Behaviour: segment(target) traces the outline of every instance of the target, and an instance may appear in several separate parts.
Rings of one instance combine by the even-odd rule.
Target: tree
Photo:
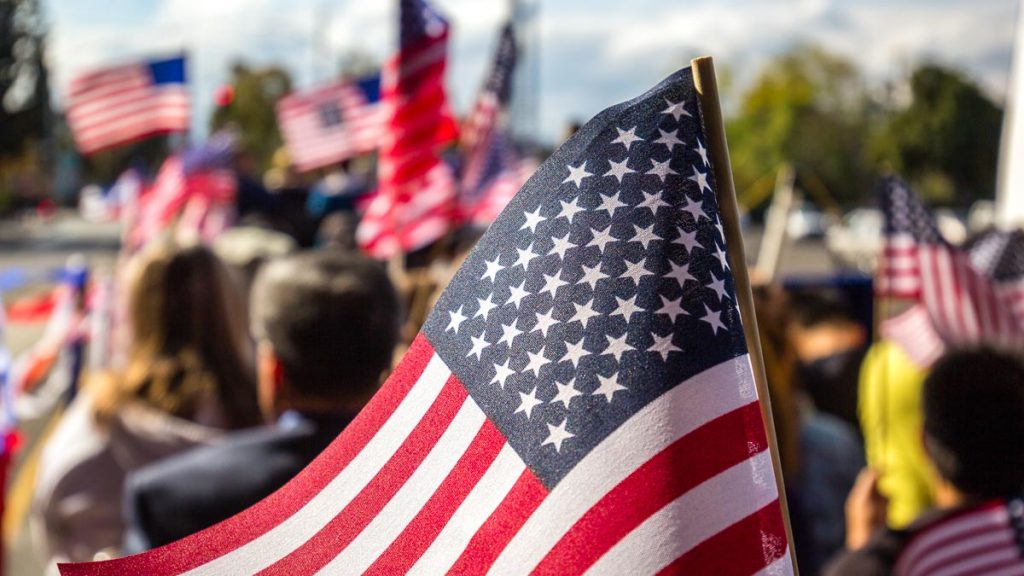
[[[0,0],[0,159],[9,158],[20,155],[31,141],[38,141],[45,135],[50,112],[47,71],[43,61],[43,47],[45,28],[38,0]]]
[[[778,168],[785,163],[791,163],[811,181],[823,184],[827,192],[818,191],[821,199],[846,204],[856,203],[870,192],[874,172],[866,161],[866,137],[871,111],[870,101],[861,75],[849,61],[816,47],[802,46],[782,55],[766,65],[747,92],[741,98],[737,114],[727,122],[728,137],[737,189],[741,195],[759,182],[772,182]]]
[[[994,194],[1002,117],[1002,111],[972,82],[955,71],[929,63],[915,70],[909,80],[911,99],[908,105],[892,112],[889,122],[877,135],[872,147],[877,157],[892,164],[894,168],[910,179],[931,199],[965,205],[978,198],[991,198]]]
[[[291,89],[291,79],[287,72],[280,67],[251,68],[241,62],[233,66],[231,85],[234,92],[233,99],[228,103],[218,108],[212,117],[211,126],[213,130],[230,127],[236,130],[239,136],[239,143],[242,150],[254,156],[262,168],[266,169],[273,154],[283,143],[279,132],[274,108],[278,100]]]

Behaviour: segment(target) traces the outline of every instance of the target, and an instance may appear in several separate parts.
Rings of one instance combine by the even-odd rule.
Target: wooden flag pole
[[[798,574],[778,447],[771,410],[765,369],[745,257],[743,240],[739,223],[739,216],[713,60],[709,57],[700,57],[691,61],[693,78],[701,109],[707,141],[707,147],[712,161],[719,208],[727,247],[727,253],[732,270],[738,307],[740,311],[748,351],[767,435],[788,543],[788,548],[794,571]]]

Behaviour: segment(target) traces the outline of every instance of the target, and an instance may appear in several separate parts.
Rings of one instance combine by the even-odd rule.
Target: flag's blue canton
[[[944,242],[929,211],[917,198],[913,196],[908,186],[898,177],[892,176],[882,179],[880,186],[880,195],[885,225],[885,231],[886,235],[908,234],[919,242],[936,244]]]
[[[169,59],[153,61],[147,63],[154,84],[182,84],[186,81],[185,62],[183,56]]]
[[[711,169],[690,69],[678,72],[641,97],[603,111],[556,152],[527,183],[477,245],[435,307],[424,329],[434,348],[545,486],[552,487],[587,453],[637,411],[682,381],[746,350],[726,258]]]
[[[425,37],[438,37],[447,29],[448,23],[437,11],[423,0],[401,0],[400,7],[400,47],[408,47],[418,42]]]

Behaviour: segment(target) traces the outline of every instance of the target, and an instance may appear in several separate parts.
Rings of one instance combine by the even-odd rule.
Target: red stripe
[[[718,576],[746,576],[764,568],[787,553],[785,529],[782,518],[780,503],[776,500],[749,516],[718,533],[681,556],[658,573],[662,576],[681,574],[714,574]],[[776,551],[775,556],[743,552],[763,551],[767,549]],[[766,546],[766,541],[777,542],[778,546],[773,548]]]
[[[467,391],[454,376],[450,376],[441,392],[398,450],[373,479],[355,498],[315,535],[289,554],[257,574],[265,576],[287,574],[291,576],[315,573],[347,547],[387,504],[416,470],[450,424],[468,396]]]
[[[320,456],[284,487],[254,506],[223,522],[179,541],[144,554],[103,562],[62,566],[62,574],[66,576],[100,576],[113,573],[144,574],[155,576],[178,574],[209,562],[258,537],[293,515],[326,486],[358,454],[380,429],[413,387],[435,353],[425,336],[419,334],[406,353],[402,361],[382,388],[339,437],[328,446]]]
[[[406,572],[424,553],[490,466],[505,444],[505,439],[494,424],[487,421],[457,464],[416,516],[389,547],[364,573],[386,575]]]
[[[713,420],[679,439],[638,468],[591,507],[560,540],[534,570],[534,574],[561,574],[566,566],[574,566],[581,570],[592,565],[620,540],[669,503],[708,479],[766,449],[767,445],[759,404],[754,402]]]
[[[1012,563],[1019,563],[1020,559],[1017,553],[1016,546],[1008,534],[1009,529],[1005,527],[998,529],[988,526],[987,529],[975,531],[968,535],[961,536],[945,545],[950,546],[964,542],[971,538],[982,536],[984,532],[1003,533],[1007,541],[980,547],[973,546],[957,554],[936,562],[931,561],[928,555],[921,556],[914,565],[906,567],[907,573],[924,575],[931,574],[940,569],[947,569],[959,563],[1000,551],[1012,551],[1014,556]],[[1005,559],[998,559],[982,566],[989,566],[993,564],[1000,565],[1007,563]],[[973,568],[973,573],[979,574],[984,572],[977,568]]]
[[[485,574],[499,555],[547,495],[547,491],[528,467],[501,503],[475,534],[463,552],[447,573],[453,575],[464,575]]]

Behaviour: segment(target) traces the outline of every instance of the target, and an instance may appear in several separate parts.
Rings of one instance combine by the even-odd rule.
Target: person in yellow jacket
[[[879,490],[888,500],[888,526],[896,529],[904,527],[933,504],[935,481],[934,472],[925,454],[922,439],[923,421],[921,401],[922,385],[927,372],[912,361],[897,343],[881,340],[872,345],[863,362],[860,375],[858,407],[864,438],[868,466],[880,472]]]

